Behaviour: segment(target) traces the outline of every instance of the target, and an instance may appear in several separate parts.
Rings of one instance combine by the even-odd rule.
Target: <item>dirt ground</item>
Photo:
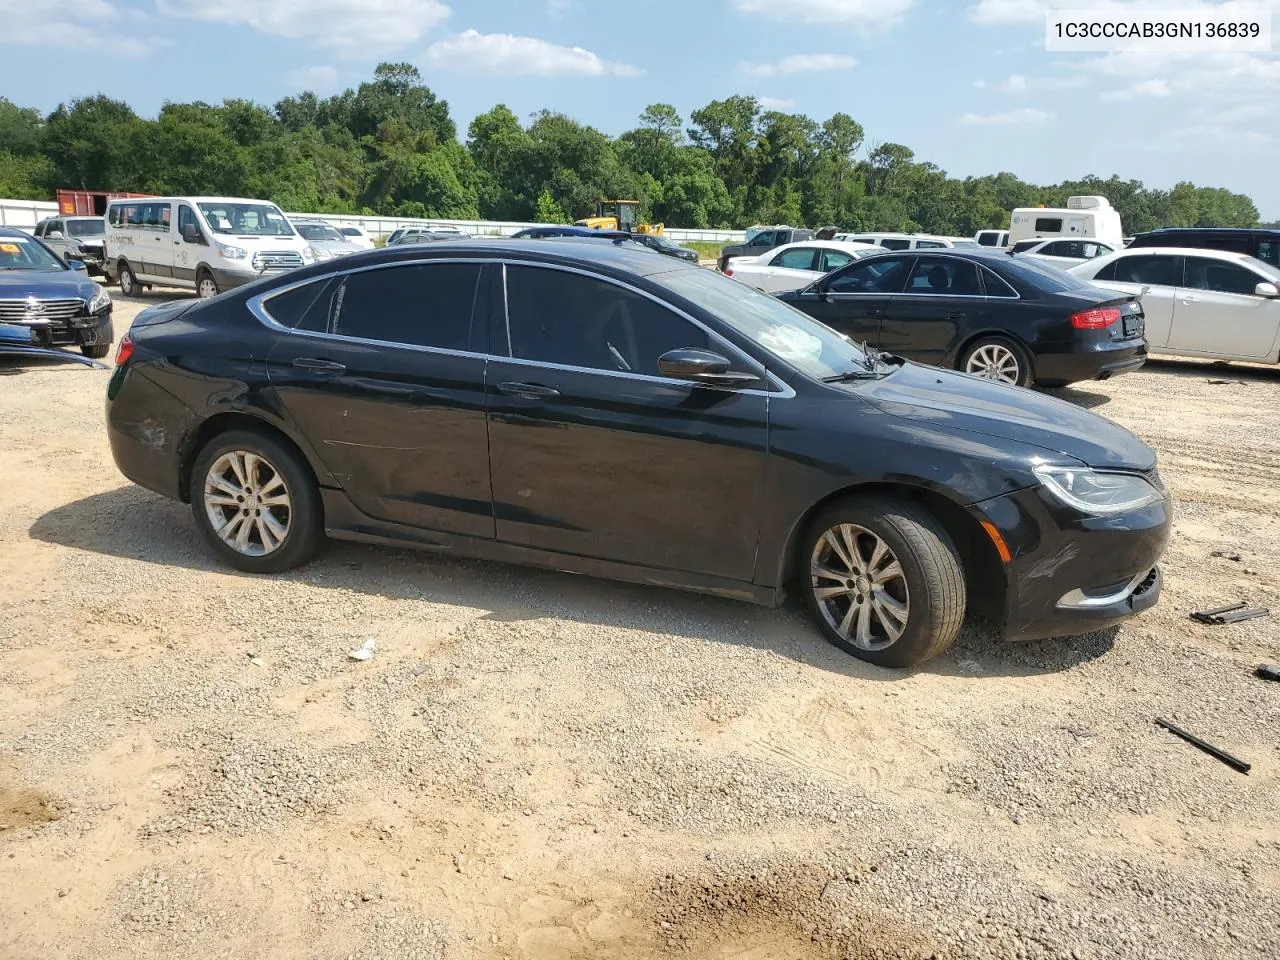
[[[1250,676],[1256,664],[1280,659],[1280,370],[1169,362],[1058,394],[1130,428],[1156,448],[1178,512],[1160,606],[1117,631],[1048,643],[1005,646],[971,623],[952,652],[916,672],[878,671],[828,648],[798,609],[767,610],[715,599],[394,550],[335,543],[305,571],[253,579],[212,564],[186,509],[130,485],[114,469],[102,424],[106,371],[0,362],[0,958],[648,958],[668,955],[763,960],[821,957],[1280,957],[1280,687]],[[1155,727],[1153,717],[1166,715],[1254,764],[1245,777]],[[1193,624],[1188,611],[1239,600],[1272,607],[1272,617],[1218,628]],[[142,305],[115,294],[118,335]],[[347,654],[372,638],[374,658],[356,663]]]

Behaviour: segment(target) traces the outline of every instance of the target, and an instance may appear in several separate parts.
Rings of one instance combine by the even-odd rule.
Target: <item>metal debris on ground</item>
[[[1267,680],[1280,682],[1280,665],[1268,664],[1263,664],[1256,667],[1255,674],[1261,678]]]
[[[1241,602],[1207,610],[1192,612],[1189,617],[1198,622],[1208,625],[1219,625],[1267,616],[1269,609],[1259,607],[1247,608],[1245,603]]]
[[[1221,550],[1213,550],[1210,555],[1212,557],[1226,559],[1235,562],[1239,562],[1243,559],[1240,554]]]
[[[1174,725],[1168,721],[1157,717],[1154,723],[1183,739],[1241,773],[1247,774],[1251,768],[1250,764],[1210,744],[1196,736]]]
[[[1210,378],[1206,382],[1213,385],[1228,385],[1232,384],[1247,385],[1246,381],[1240,379],[1226,378]]]

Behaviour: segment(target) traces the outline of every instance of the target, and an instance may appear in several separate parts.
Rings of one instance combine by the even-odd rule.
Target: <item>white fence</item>
[[[360,227],[372,237],[385,239],[397,228],[408,226],[451,225],[475,236],[509,236],[521,230],[538,225],[533,223],[402,218],[371,216],[290,213],[289,216],[318,216],[334,224]],[[56,202],[0,199],[0,225],[31,231],[41,219],[57,215],[58,209]],[[745,230],[702,230],[665,227],[664,235],[674,241],[697,241],[726,243],[741,242],[745,239]]]

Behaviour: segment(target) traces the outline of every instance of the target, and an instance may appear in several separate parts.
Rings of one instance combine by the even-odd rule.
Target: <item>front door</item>
[[[1275,298],[1258,296],[1253,290],[1267,279],[1240,264],[1204,257],[1186,256],[1184,283],[1177,291],[1170,348],[1198,354],[1276,360],[1277,336],[1280,327],[1280,302]]]
[[[177,281],[194,286],[197,266],[203,257],[208,258],[209,253],[208,240],[196,212],[190,204],[179,202],[177,206],[177,228],[172,240],[174,253],[173,276]],[[189,240],[185,238],[189,227],[194,227],[197,238]]]
[[[902,289],[915,257],[906,254],[898,256],[873,256],[855,262],[819,281],[814,288],[803,293],[797,303],[805,312],[853,340],[877,346],[880,340],[881,324],[893,296]]]
[[[790,247],[773,255],[760,285],[766,292],[773,292],[798,289],[807,285],[815,278],[815,265],[818,251],[812,247]]]
[[[487,380],[490,452],[497,537],[510,543],[586,557],[696,573],[748,582],[752,579],[766,471],[768,401],[762,370],[692,321],[634,289],[609,280],[545,266],[506,265],[506,311],[497,308]],[[711,348],[733,360],[734,369],[760,374],[759,389],[717,389],[657,375],[659,356],[678,348]]]
[[[884,350],[929,364],[942,365],[949,358],[963,331],[977,327],[987,304],[974,262],[957,257],[921,255],[917,258],[902,292],[893,298],[886,310],[877,344]]]
[[[263,309],[290,332],[280,337],[267,358],[270,381],[285,410],[355,506],[370,517],[437,531],[492,538],[493,532],[484,400],[486,327],[482,320],[487,302],[487,283],[479,263],[441,261],[383,267],[316,281],[265,301]]]

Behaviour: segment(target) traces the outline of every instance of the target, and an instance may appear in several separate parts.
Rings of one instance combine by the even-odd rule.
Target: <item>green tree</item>
[[[561,224],[567,221],[568,217],[552,196],[549,190],[544,188],[537,198],[534,214],[534,220],[539,223],[556,224]]]

